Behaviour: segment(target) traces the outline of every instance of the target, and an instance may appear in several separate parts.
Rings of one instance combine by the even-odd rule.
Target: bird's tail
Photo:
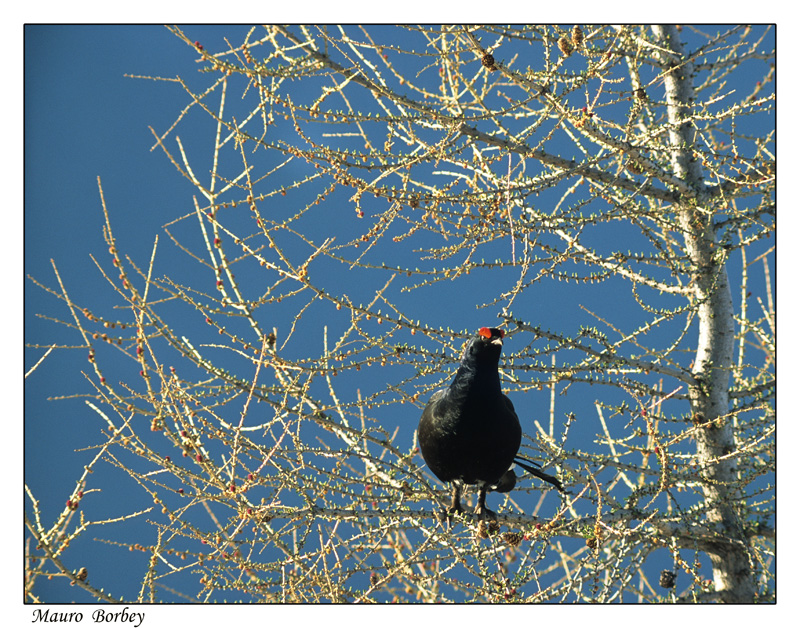
[[[566,492],[561,483],[557,478],[544,472],[537,468],[538,464],[534,461],[528,459],[521,456],[515,456],[514,461],[515,463],[533,475],[544,481],[553,485],[561,492]]]

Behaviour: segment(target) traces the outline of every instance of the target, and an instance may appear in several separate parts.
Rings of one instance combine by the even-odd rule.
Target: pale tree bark
[[[696,192],[694,198],[681,197],[679,212],[680,221],[685,233],[686,249],[691,259],[694,272],[693,282],[699,323],[696,353],[692,372],[698,383],[690,389],[691,407],[697,428],[696,438],[709,524],[719,536],[719,542],[709,549],[716,592],[724,602],[754,602],[754,588],[746,539],[737,510],[737,467],[735,458],[727,456],[737,448],[732,427],[728,389],[733,362],[735,330],[731,293],[725,263],[724,247],[717,242],[713,229],[714,204],[720,201],[706,192],[700,163],[694,156],[694,127],[688,119],[695,95],[693,85],[693,64],[686,56],[676,28],[672,26],[654,26],[653,30],[663,46],[662,60],[673,69],[664,76],[669,118],[672,124],[669,137],[673,173]]]

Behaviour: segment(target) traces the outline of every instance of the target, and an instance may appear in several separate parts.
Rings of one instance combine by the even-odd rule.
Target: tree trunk
[[[734,458],[720,459],[736,450],[731,420],[728,387],[733,362],[735,329],[731,294],[723,252],[715,239],[713,221],[715,200],[705,193],[701,167],[693,155],[694,127],[686,118],[690,115],[694,98],[693,65],[686,57],[675,26],[655,26],[653,30],[664,50],[662,57],[666,72],[664,81],[670,124],[669,140],[673,173],[697,192],[694,198],[680,198],[678,210],[692,267],[693,298],[697,299],[699,328],[696,354],[692,371],[697,383],[690,391],[692,416],[697,427],[696,440],[708,521],[719,537],[717,549],[709,553],[712,562],[715,588],[720,599],[726,602],[745,603],[754,601],[755,592],[746,540],[737,510],[737,466]]]

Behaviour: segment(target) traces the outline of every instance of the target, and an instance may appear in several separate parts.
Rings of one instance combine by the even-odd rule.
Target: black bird
[[[518,417],[509,398],[502,393],[498,371],[498,366],[504,333],[501,329],[483,327],[468,343],[463,352],[460,365],[450,386],[435,392],[424,409],[418,428],[418,439],[422,455],[428,466],[441,481],[452,483],[453,491],[448,513],[463,512],[460,501],[463,485],[477,485],[480,490],[475,514],[497,516],[485,506],[486,491],[509,492],[516,485],[516,475],[512,468],[515,462],[534,475],[563,490],[561,483],[554,477],[540,471],[533,466],[534,462],[518,456],[522,433]]]

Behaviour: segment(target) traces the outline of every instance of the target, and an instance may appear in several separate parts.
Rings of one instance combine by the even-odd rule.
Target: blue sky
[[[108,258],[101,228],[103,220],[97,177],[102,179],[107,202],[118,222],[119,243],[140,259],[146,254],[171,207],[185,202],[185,189],[164,167],[164,155],[150,150],[154,139],[147,126],[163,129],[174,119],[176,102],[169,84],[126,78],[125,74],[174,76],[194,72],[194,57],[162,26],[42,26],[26,28],[25,135],[25,271],[51,285],[56,285],[50,259],[56,263],[75,302],[90,302],[106,288],[90,256]],[[54,517],[72,491],[89,454],[74,451],[96,441],[101,425],[86,420],[84,401],[49,402],[44,397],[63,395],[84,387],[86,382],[70,356],[54,353],[25,386],[26,422],[26,480],[42,499],[46,519]],[[58,339],[58,326],[35,317],[36,312],[52,311],[53,299],[28,283],[26,287],[26,337],[47,342]],[[42,351],[25,351],[26,371],[41,357]]]
[[[50,259],[54,261],[74,301],[93,304],[109,318],[116,314],[103,303],[109,289],[90,256],[108,267],[108,251],[102,235],[103,216],[96,179],[100,176],[119,247],[141,267],[147,267],[156,234],[160,234],[160,264],[179,266],[185,258],[169,252],[162,225],[192,210],[193,187],[176,173],[160,149],[151,150],[155,142],[148,126],[163,134],[190,100],[174,83],[131,78],[126,75],[172,77],[179,75],[196,87],[204,82],[197,72],[196,54],[162,26],[27,26],[25,44],[25,272],[49,286],[57,287]],[[101,424],[87,412],[83,399],[46,400],[88,390],[82,361],[77,369],[74,353],[86,353],[84,348],[51,354],[25,384],[25,445],[26,481],[42,501],[45,520],[56,517],[92,451],[76,451],[98,441]],[[599,316],[615,314],[631,295],[616,292],[604,299],[608,284],[586,286],[580,294],[543,286],[534,307],[544,327],[558,328],[571,335],[583,324],[598,324],[579,305],[590,302]],[[415,296],[393,295],[418,316],[461,330],[499,322],[492,312],[465,308],[455,313],[452,305],[459,297],[461,287],[441,281],[435,287],[414,292]],[[59,326],[35,316],[45,312],[65,318],[65,311],[52,296],[26,281],[25,292],[25,341],[46,344],[62,338]],[[183,32],[212,49],[223,48],[223,34],[232,42],[241,42],[247,27],[188,26]],[[350,211],[315,226],[321,239],[328,230],[348,231],[365,228]],[[514,400],[521,415],[544,417],[549,401],[544,394],[523,396]],[[209,153],[208,137],[181,136],[188,148]],[[344,272],[330,276],[330,284],[355,291],[349,283],[362,280]],[[309,339],[319,343],[322,317],[311,310]],[[417,418],[388,414],[386,420],[391,425],[415,426]],[[565,405],[564,411],[579,409],[591,414],[593,401],[589,398]],[[99,564],[92,566],[98,582],[119,567]],[[25,371],[41,357],[43,350],[25,349]],[[107,492],[111,495],[116,479],[111,471]],[[119,495],[121,509],[128,495]]]

